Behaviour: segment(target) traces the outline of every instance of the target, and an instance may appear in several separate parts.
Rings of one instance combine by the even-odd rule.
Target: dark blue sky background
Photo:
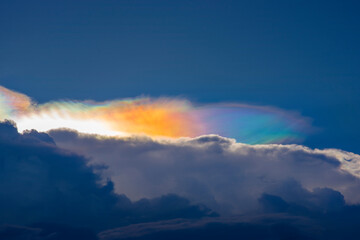
[[[136,1],[15,1],[0,1],[0,84],[33,97],[40,102],[65,98],[102,100],[137,96],[143,94],[154,96],[184,96],[201,103],[231,101],[277,106],[285,109],[296,110],[312,118],[321,131],[309,137],[305,144],[314,147],[334,147],[359,153],[360,91],[360,3],[356,1],[208,1]]]

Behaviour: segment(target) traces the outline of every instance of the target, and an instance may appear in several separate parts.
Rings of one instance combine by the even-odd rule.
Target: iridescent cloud
[[[309,126],[308,121],[304,118],[297,114],[270,107],[266,107],[238,104],[195,105],[186,100],[174,98],[160,98],[156,99],[146,98],[139,98],[101,102],[87,101],[57,101],[44,104],[37,104],[25,95],[10,90],[0,86],[0,119],[10,119],[16,122],[19,130],[35,129],[39,131],[46,131],[59,128],[69,128],[85,133],[96,134],[108,136],[127,136],[137,134],[155,137],[177,138],[182,137],[194,137],[206,134],[217,134],[222,136],[235,138],[240,142],[253,144],[270,143],[290,143],[302,141]]]

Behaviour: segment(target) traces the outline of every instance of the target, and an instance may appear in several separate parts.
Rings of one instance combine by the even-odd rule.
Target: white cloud
[[[79,135],[75,132],[61,131],[54,131],[50,133],[59,146],[86,156],[90,159],[88,164],[108,166],[100,171],[104,179],[111,178],[115,185],[116,192],[125,194],[134,200],[144,197],[155,197],[169,193],[174,193],[187,198],[196,203],[203,203],[222,214],[231,213],[241,213],[254,210],[258,207],[258,199],[263,192],[276,194],[289,201],[293,196],[287,191],[280,191],[286,183],[294,180],[310,191],[319,187],[329,187],[343,194],[347,203],[351,204],[360,202],[360,194],[358,190],[360,186],[359,173],[360,159],[359,155],[334,149],[317,150],[298,145],[250,145],[238,143],[234,140],[214,135],[209,135],[191,139],[167,140],[154,140],[144,137],[114,138],[102,138],[91,135]]]

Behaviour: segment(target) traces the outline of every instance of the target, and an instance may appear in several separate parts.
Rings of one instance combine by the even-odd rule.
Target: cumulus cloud
[[[233,139],[212,135],[174,140],[154,139],[146,137],[113,138],[82,134],[67,130],[58,130],[45,133],[29,130],[20,135],[12,122],[0,123],[0,239],[56,240],[71,239],[117,240],[122,239],[232,239],[236,238],[255,239],[356,239],[360,232],[359,180],[359,155],[334,149],[319,150],[297,145],[250,145],[238,143]]]
[[[99,172],[103,179],[111,178],[114,183],[116,192],[125,194],[134,200],[146,197],[155,197],[165,194],[174,193],[187,198],[196,203],[202,203],[223,214],[237,214],[255,210],[259,208],[258,200],[264,192],[278,195],[289,200],[302,193],[294,193],[292,188],[286,186],[292,182],[296,182],[309,191],[314,191],[318,188],[330,188],[341,193],[344,197],[347,204],[355,204],[360,202],[360,194],[357,190],[360,186],[358,174],[360,156],[355,154],[333,149],[318,150],[298,145],[250,145],[238,143],[234,140],[214,135],[203,136],[196,138],[187,138],[170,141],[166,140],[155,140],[144,137],[116,138],[104,138],[93,135],[87,135],[66,131],[53,131],[49,133],[59,146],[85,156],[90,159],[88,164],[94,166],[107,166]]]
[[[122,194],[115,194],[113,190],[113,183],[108,181],[101,187],[98,183],[100,179],[92,167],[86,165],[87,159],[74,153],[58,148],[50,137],[44,133],[30,132],[19,134],[11,122],[0,123],[0,224],[25,225],[44,222],[46,223],[63,224],[78,227],[85,227],[97,230],[133,223],[175,218],[200,218],[204,216],[217,216],[211,210],[204,206],[191,204],[187,199],[174,195],[166,195],[151,199],[144,199],[134,202]]]

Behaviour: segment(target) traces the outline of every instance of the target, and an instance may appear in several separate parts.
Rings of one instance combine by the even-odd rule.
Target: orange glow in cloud
[[[227,137],[233,137],[241,142],[254,144],[261,143],[279,143],[299,141],[304,137],[301,132],[307,129],[307,121],[295,114],[291,114],[275,108],[236,104],[209,105],[193,106],[189,101],[173,98],[162,98],[156,99],[142,98],[108,101],[104,102],[82,101],[57,101],[44,104],[35,104],[30,98],[23,94],[15,92],[0,86],[0,120],[8,119],[16,122],[19,131],[34,129],[45,132],[53,129],[66,128],[76,130],[83,133],[113,136],[146,135],[152,137],[165,137],[169,138],[194,137],[206,134],[217,134]]]
[[[188,107],[184,101],[172,101],[168,100],[152,101],[146,99],[129,103],[115,103],[110,106],[94,110],[94,114],[99,116],[100,119],[109,123],[112,129],[123,132],[138,134],[145,134],[151,136],[182,137],[180,136],[195,136],[199,133],[195,126],[191,123],[196,119],[186,111]]]
[[[30,98],[25,95],[0,87],[0,95],[1,119],[10,119],[16,122],[19,130],[35,129],[39,131],[47,131],[52,129],[65,128],[73,129],[85,133],[115,136],[123,136],[135,134],[142,134],[155,137],[167,137],[174,138],[181,137],[196,136],[200,134],[201,126],[194,124],[197,118],[188,112],[192,107],[190,103],[184,100],[163,98],[155,100],[147,98],[143,98],[128,100],[118,100],[99,103],[88,101],[81,102],[77,101],[64,101],[52,102],[38,105],[32,102]]]

